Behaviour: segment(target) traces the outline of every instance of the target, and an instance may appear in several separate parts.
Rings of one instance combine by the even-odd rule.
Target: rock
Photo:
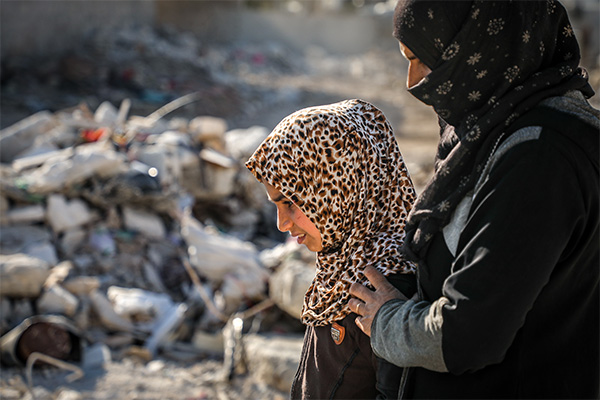
[[[81,145],[75,148],[75,153],[72,157],[64,159],[51,159],[46,161],[41,167],[36,169],[30,173],[23,175],[24,182],[27,184],[29,192],[38,194],[42,194],[60,191],[67,187],[80,183],[93,176],[98,176],[104,178],[114,176],[124,171],[125,165],[124,155],[117,153],[110,147],[111,143],[99,142]]]
[[[123,209],[123,221],[125,228],[131,231],[138,232],[147,237],[161,239],[166,235],[166,230],[162,220],[157,215],[144,211],[125,206]]]
[[[303,338],[299,335],[288,335],[284,336],[255,334],[251,334],[244,337],[244,344],[246,352],[246,361],[250,372],[258,381],[271,386],[283,392],[289,392],[298,367],[301,353]]]
[[[316,261],[316,253],[309,250],[304,246],[299,244],[294,240],[289,240],[284,243],[278,245],[261,251],[259,255],[260,262],[266,267],[271,269],[275,269],[280,265],[290,259],[299,260],[305,263],[314,265]]]
[[[182,164],[182,175],[180,185],[196,198],[202,201],[218,201],[232,194],[235,190],[235,179],[239,170],[236,160],[211,148],[205,148],[200,151],[196,157],[186,157],[186,164]]]
[[[44,219],[46,214],[45,209],[42,205],[37,204],[37,205],[18,207],[13,208],[6,213],[6,219],[8,223],[13,224],[32,224],[42,222]]]
[[[4,400],[22,400],[23,398],[23,394],[20,390],[8,387],[0,387],[0,398]]]
[[[14,255],[0,255],[0,292],[5,296],[23,298],[30,298],[39,296],[41,292],[42,287],[50,272],[50,266],[46,261],[23,254],[16,254]]]
[[[104,100],[97,109],[94,115],[94,121],[101,125],[108,126],[113,126],[117,124],[118,118],[119,110],[109,102]]]
[[[30,147],[38,136],[44,134],[56,125],[55,117],[48,111],[40,111],[0,131],[0,162],[4,163],[8,163],[12,162],[15,156],[19,153]]]
[[[54,397],[51,392],[47,389],[41,386],[36,386],[32,388],[31,392],[26,392],[21,399],[22,400],[53,400]]]
[[[72,271],[74,267],[72,261],[63,261],[51,269],[49,275],[44,284],[44,287],[48,288],[49,287],[62,284]]]
[[[176,327],[180,325],[187,310],[187,306],[182,303],[178,304],[173,304],[156,322],[151,335],[146,342],[145,346],[151,354],[155,355],[159,347],[160,346],[168,341],[168,336]]]
[[[83,400],[84,398],[82,394],[74,390],[68,389],[64,389],[64,388],[59,390],[58,394],[55,398],[55,400]]]
[[[236,163],[233,159],[215,151],[207,148],[202,150],[199,155],[200,159],[204,160],[203,179],[201,187],[204,189],[204,193],[201,194],[196,191],[194,192],[198,198],[205,199],[225,198],[233,193],[235,189],[234,181],[238,171]]]
[[[161,293],[155,293],[140,289],[112,286],[107,289],[107,296],[113,306],[114,311],[120,316],[131,321],[146,322],[151,322],[151,325],[157,325],[156,320],[161,318],[172,309],[173,302],[167,294]]]
[[[54,245],[50,242],[37,242],[30,245],[26,247],[25,253],[30,256],[41,259],[47,262],[51,266],[55,266],[58,262],[58,257]]]
[[[77,277],[70,278],[63,282],[62,286],[71,293],[76,296],[80,296],[81,297],[89,295],[100,287],[100,281],[97,277],[89,276],[79,276]]]
[[[74,148],[70,147],[65,149],[60,150],[56,149],[40,153],[27,155],[21,155],[12,162],[13,169],[17,172],[21,172],[29,168],[38,167],[48,161],[54,159],[59,160],[67,158],[73,154],[73,149]]]
[[[225,275],[224,279],[219,291],[223,298],[224,303],[223,311],[226,315],[235,312],[244,299],[261,299],[264,295],[265,286],[263,280],[258,280],[256,275],[251,273],[243,273],[237,272],[234,274]]]
[[[33,244],[37,243],[50,241],[52,237],[49,231],[43,227],[33,226],[10,226],[8,227],[2,227],[0,234],[0,252],[3,254],[8,254],[25,253],[27,248]]]
[[[88,234],[86,230],[78,228],[70,229],[64,232],[63,236],[59,240],[59,248],[67,257],[71,257],[75,252],[84,242]]]
[[[31,147],[19,153],[14,159],[13,164],[22,158],[26,158],[46,155],[49,153],[54,155],[59,149],[55,144],[43,137],[38,137],[34,142]]]
[[[58,285],[54,285],[43,291],[43,292],[37,301],[37,308],[39,312],[47,314],[61,314],[70,317],[74,316],[79,302],[76,297],[60,286]]]
[[[208,147],[221,152],[225,152],[226,146],[224,136],[227,129],[227,122],[221,118],[209,116],[200,116],[191,120],[189,124],[189,130],[194,140]]]
[[[213,333],[206,332],[201,330],[196,330],[193,336],[191,341],[195,348],[201,351],[209,354],[222,355],[224,350],[224,346],[223,335],[221,332]]]
[[[111,233],[107,229],[103,229],[99,228],[92,231],[89,236],[89,244],[97,251],[104,256],[111,256],[115,255],[116,251],[116,244]]]
[[[190,263],[200,274],[221,287],[215,294],[215,301],[219,302],[221,311],[226,315],[238,309],[245,299],[252,300],[259,300],[264,298],[268,274],[258,262],[257,251],[254,245],[240,240],[232,236],[212,233],[202,227],[200,223],[191,216],[185,216],[182,220],[182,235],[187,244]]]
[[[77,228],[90,222],[94,218],[86,203],[82,200],[77,198],[69,201],[62,195],[58,194],[53,194],[48,197],[47,204],[47,218],[54,232],[59,233],[72,229]]]
[[[245,242],[230,236],[211,232],[203,227],[201,223],[189,214],[182,218],[182,236],[187,244],[191,263],[197,268],[199,273],[211,280],[220,282],[229,273],[243,270],[256,272],[262,278],[267,276],[258,263],[258,253],[256,249],[251,243]]]
[[[97,290],[91,292],[89,296],[93,309],[103,326],[109,331],[124,332],[134,332],[136,329],[134,325],[128,320],[118,315],[114,310],[109,300],[99,291]]]
[[[107,345],[101,343],[97,343],[92,345],[85,348],[83,356],[83,368],[87,370],[102,367],[111,362],[111,355],[110,350]]]
[[[12,322],[19,322],[24,320],[34,315],[33,305],[31,299],[20,299],[18,300],[14,300],[12,308],[9,315]]]
[[[245,162],[249,158],[268,135],[270,133],[267,128],[260,126],[254,126],[247,129],[237,129],[226,132],[225,136],[225,140],[228,150],[233,157],[242,162]]]
[[[269,296],[277,305],[280,308],[295,318],[300,319],[305,294],[312,282],[315,276],[315,269],[300,261],[294,260],[283,264],[269,279]]]

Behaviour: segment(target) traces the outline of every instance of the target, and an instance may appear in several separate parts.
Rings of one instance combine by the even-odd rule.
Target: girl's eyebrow
[[[287,198],[282,194],[280,194],[274,198],[270,198],[272,197],[268,196],[270,202],[276,203],[281,201]]]

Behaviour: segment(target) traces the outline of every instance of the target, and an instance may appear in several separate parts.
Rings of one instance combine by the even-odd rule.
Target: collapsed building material
[[[40,295],[44,284],[50,272],[50,266],[46,261],[23,254],[16,254],[12,255],[0,255],[0,293],[4,296],[20,298],[34,298]]]
[[[181,358],[184,352],[191,358],[218,354],[227,358],[224,334],[233,315],[248,326],[259,326],[274,304],[297,319],[298,296],[315,265],[308,262],[305,278],[287,278],[289,271],[272,276],[285,261],[272,256],[269,265],[263,264],[262,253],[252,239],[263,217],[271,213],[264,192],[241,165],[267,133],[266,127],[229,131],[224,120],[212,116],[199,117],[190,122],[163,118],[178,102],[147,117],[128,116],[131,104],[124,101],[119,109],[104,101],[93,114],[86,105],[46,114],[4,130],[0,136],[13,147],[10,137],[21,136],[29,139],[13,153],[3,155],[0,206],[0,288],[2,341],[8,340],[20,322],[46,315],[64,319],[79,330],[89,332],[95,339],[89,343],[78,343],[89,356],[85,368],[104,365],[112,359],[110,353],[127,354],[149,361],[162,353]],[[71,355],[29,347],[30,366],[66,361]],[[67,349],[69,335],[50,336],[50,330],[39,325],[24,336],[36,334]],[[236,346],[243,346],[244,331],[237,329],[234,333]],[[267,384],[284,387],[287,378],[279,378]],[[15,354],[13,362],[27,363],[27,356]],[[200,211],[202,222],[191,210]],[[197,95],[181,99],[191,102]],[[277,243],[266,237],[262,242]],[[243,358],[236,351],[237,363]]]

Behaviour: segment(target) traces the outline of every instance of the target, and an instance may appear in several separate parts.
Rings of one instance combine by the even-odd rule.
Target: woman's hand
[[[372,267],[367,267],[364,271],[365,275],[374,287],[375,291],[371,290],[359,283],[352,284],[350,288],[350,294],[358,298],[354,298],[349,301],[348,306],[351,311],[359,315],[354,321],[362,331],[370,337],[372,323],[375,316],[381,306],[390,300],[396,299],[409,300],[404,295],[388,282],[384,275]]]

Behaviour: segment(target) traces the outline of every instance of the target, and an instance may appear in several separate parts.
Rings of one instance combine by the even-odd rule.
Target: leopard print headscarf
[[[415,199],[415,192],[390,124],[380,110],[365,101],[354,99],[328,105],[306,108],[289,115],[280,122],[250,158],[246,166],[259,181],[266,181],[295,203],[320,231],[324,249],[317,254],[316,276],[305,296],[301,321],[307,325],[322,326],[341,319],[351,313],[347,308],[350,285],[355,282],[370,285],[362,272],[367,265],[372,265],[385,275],[416,272],[414,265],[404,259],[400,251],[404,238],[405,221]]]

